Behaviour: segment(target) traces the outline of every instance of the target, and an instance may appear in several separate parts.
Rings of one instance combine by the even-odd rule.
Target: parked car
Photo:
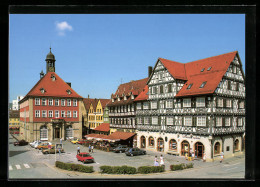
[[[77,142],[77,143],[82,145],[86,142],[88,141],[86,139],[82,139]]]
[[[19,131],[15,131],[15,132],[12,133],[14,134],[19,134]]]
[[[55,148],[53,147],[50,149],[43,149],[42,152],[44,154],[55,154]],[[61,153],[64,153],[65,152],[64,149],[61,149]],[[59,153],[59,149],[56,149],[56,153]]]
[[[71,143],[76,144],[78,143],[79,139],[75,139],[71,140]]]
[[[36,143],[41,143],[41,141],[35,141],[28,144],[32,147],[34,147]]]
[[[120,152],[121,153],[126,151],[128,147],[127,145],[120,145],[113,149],[113,152],[118,153]]]
[[[14,146],[18,146],[16,145],[21,146],[28,145],[28,141],[27,143],[25,140],[22,140],[14,142]]]
[[[82,162],[85,163],[94,163],[95,162],[93,157],[88,153],[87,152],[83,152],[76,155],[77,160]]]
[[[40,141],[35,141],[37,142],[32,145],[33,148],[37,148],[38,145],[44,142]]]
[[[41,149],[40,150],[44,149],[48,149],[49,147],[47,146],[51,145],[51,147],[55,147],[55,145],[53,145],[49,142],[45,142],[40,144],[37,146],[37,149]]]
[[[145,155],[146,153],[147,152],[138,148],[131,148],[129,149],[124,153],[128,156],[132,156],[141,155]]]

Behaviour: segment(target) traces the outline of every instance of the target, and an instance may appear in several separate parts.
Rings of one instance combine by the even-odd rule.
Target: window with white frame
[[[157,101],[151,101],[151,109],[157,109]]]
[[[173,125],[173,117],[167,117],[166,120],[166,124],[169,125]]]
[[[35,105],[40,105],[40,98],[35,98]]]
[[[42,111],[42,116],[43,118],[47,117],[47,111],[45,110]]]
[[[191,99],[190,98],[188,99],[183,99],[183,107],[191,107]]]
[[[53,105],[53,99],[48,99],[48,105],[51,106]]]
[[[137,109],[140,110],[141,108],[141,103],[137,103]]]
[[[46,106],[47,103],[45,102],[47,102],[45,98],[42,98],[42,105],[45,106]]]
[[[59,106],[59,99],[55,99],[55,106]]]
[[[239,104],[239,108],[242,109],[244,108],[244,101],[240,101]]]
[[[42,126],[40,129],[40,140],[48,140],[48,130],[46,126]]]
[[[67,106],[71,106],[71,99],[67,99]]]
[[[67,117],[70,118],[71,116],[71,111],[67,111]]]
[[[226,118],[225,119],[225,126],[230,126],[231,125],[230,118],[228,117]]]
[[[65,115],[65,111],[61,111],[61,117],[63,118],[67,117]]]
[[[69,125],[66,129],[66,137],[71,138],[73,137],[73,128],[70,126]]]
[[[157,88],[158,87],[154,86],[152,88],[152,94],[157,94]]]
[[[173,108],[173,101],[171,100],[167,100],[166,103],[166,108]]]
[[[40,117],[40,111],[39,110],[35,110],[35,116],[36,118]]]
[[[205,97],[199,97],[197,98],[196,99],[196,107],[205,107]]]
[[[188,116],[184,117],[184,126],[192,126],[192,117],[191,116]]]
[[[164,109],[164,101],[162,101],[164,100],[160,101],[160,109]]]
[[[65,106],[65,99],[61,99],[61,106]]]
[[[159,117],[156,116],[152,117],[152,123],[153,125],[157,125],[158,123],[158,118]]]
[[[53,111],[51,109],[49,112],[48,110],[48,115],[49,117],[53,117]]]
[[[242,118],[238,118],[238,127],[244,126],[243,125],[243,119]]]
[[[206,116],[198,116],[197,119],[197,126],[206,126]]]
[[[144,117],[144,124],[149,124],[149,117]]]
[[[221,127],[222,125],[222,117],[216,117],[216,127]]]
[[[149,109],[149,107],[148,102],[144,102],[143,105],[143,109]]]
[[[77,111],[73,111],[73,117],[76,118],[77,118]]]
[[[235,75],[237,71],[236,70],[236,66],[233,65],[233,72]]]
[[[226,99],[226,107],[231,108],[231,99]]]
[[[142,124],[142,118],[140,117],[137,118],[137,123],[140,124]]]
[[[73,99],[73,106],[77,106],[77,99]]]
[[[223,98],[218,98],[217,103],[218,107],[223,107]]]
[[[59,111],[56,110],[55,113],[55,118],[59,118]]]

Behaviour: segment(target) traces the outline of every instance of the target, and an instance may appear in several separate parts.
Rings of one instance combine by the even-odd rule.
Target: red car
[[[77,160],[82,162],[85,163],[94,163],[94,159],[90,154],[86,152],[83,152],[76,155]]]
[[[86,141],[87,140],[82,139],[76,143],[83,145]]]

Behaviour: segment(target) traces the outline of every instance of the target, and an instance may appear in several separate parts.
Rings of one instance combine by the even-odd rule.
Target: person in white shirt
[[[161,155],[160,158],[160,166],[166,167],[165,166],[163,155]]]

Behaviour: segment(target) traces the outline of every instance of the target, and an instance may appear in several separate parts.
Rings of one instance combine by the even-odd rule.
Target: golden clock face
[[[54,72],[54,67],[50,67],[48,68],[50,72]]]

